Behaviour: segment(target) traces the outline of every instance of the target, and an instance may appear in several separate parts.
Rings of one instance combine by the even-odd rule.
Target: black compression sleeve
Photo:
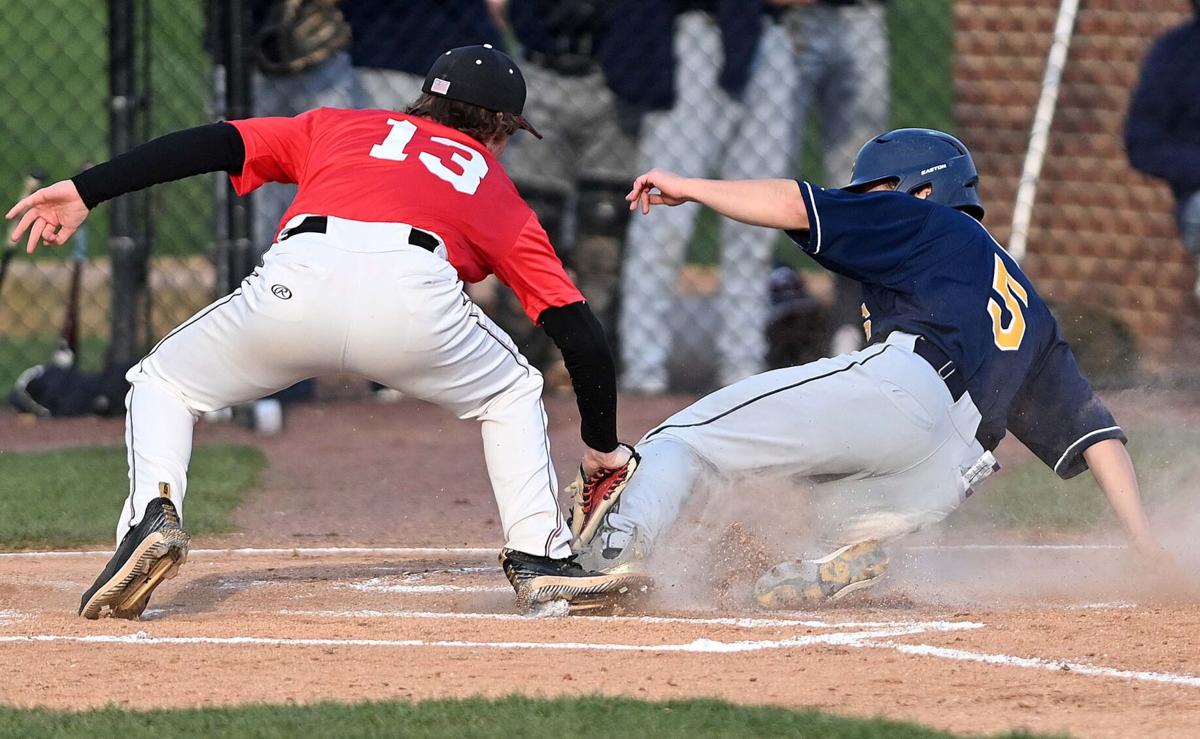
[[[565,306],[548,308],[539,315],[539,323],[561,351],[574,388],[581,417],[581,438],[587,446],[601,452],[613,451],[618,445],[616,426],[616,382],[614,361],[602,328],[589,307],[582,301]]]
[[[109,199],[154,185],[199,174],[221,171],[240,172],[244,164],[245,150],[241,136],[234,126],[224,121],[179,131],[151,140],[71,178],[86,206],[90,209]]]

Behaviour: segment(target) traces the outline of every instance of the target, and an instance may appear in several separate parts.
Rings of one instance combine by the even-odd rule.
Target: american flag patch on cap
[[[447,93],[450,85],[449,81],[439,78],[435,78],[430,87],[432,93],[443,95]]]

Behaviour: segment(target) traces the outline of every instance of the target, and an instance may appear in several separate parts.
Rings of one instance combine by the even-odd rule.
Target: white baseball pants
[[[962,502],[969,488],[964,474],[985,452],[974,436],[981,417],[967,393],[957,403],[929,363],[912,351],[915,336],[894,332],[885,343],[841,356],[756,375],[704,397],[648,433],[636,447],[643,459],[594,546],[624,548],[636,533],[642,545],[649,547],[671,526],[703,473],[715,472],[726,494],[736,494],[738,478],[787,480],[799,475],[815,483],[813,512],[822,545],[837,546],[873,539],[888,540],[941,520]]]
[[[556,477],[550,458],[540,373],[523,358],[507,335],[469,300],[453,266],[440,256],[408,243],[409,225],[359,222],[329,217],[326,233],[300,233],[271,248],[260,267],[236,290],[205,308],[165,337],[127,376],[132,386],[127,398],[127,440],[131,490],[117,527],[117,542],[140,518],[164,482],[182,514],[194,423],[202,413],[260,398],[307,378],[326,373],[354,373],[481,422],[486,464],[497,503],[507,547],[535,555],[559,558],[569,555],[569,532],[558,506]]]

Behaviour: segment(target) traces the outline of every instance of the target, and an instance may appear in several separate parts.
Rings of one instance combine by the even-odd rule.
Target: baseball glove
[[[605,515],[616,506],[619,497],[626,487],[640,462],[640,455],[630,445],[622,444],[631,451],[631,458],[623,467],[600,470],[589,477],[585,477],[581,466],[575,480],[567,489],[573,499],[573,513],[571,518],[572,546],[576,550],[589,542],[595,535]]]
[[[298,74],[320,65],[348,46],[351,39],[350,28],[338,7],[338,0],[276,0],[271,4],[263,23],[255,37],[256,61],[262,73],[279,76]]]

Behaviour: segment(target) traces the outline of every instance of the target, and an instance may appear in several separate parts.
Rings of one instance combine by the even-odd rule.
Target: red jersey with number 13
[[[370,222],[402,222],[438,234],[446,244],[449,260],[465,282],[477,282],[493,272],[513,290],[534,322],[544,309],[582,301],[582,296],[566,274],[541,225],[491,152],[471,136],[426,119],[386,110],[350,110],[322,108],[289,118],[269,117],[231,121],[241,135],[246,150],[243,171],[230,177],[237,193],[243,196],[267,182],[297,183],[299,192],[284,215],[280,227],[297,214],[317,214]]]

